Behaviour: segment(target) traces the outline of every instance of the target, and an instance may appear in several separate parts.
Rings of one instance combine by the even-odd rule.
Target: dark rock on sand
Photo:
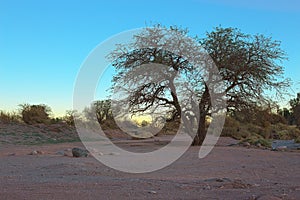
[[[74,148],[73,147],[72,152],[73,157],[87,157],[89,153],[88,151],[83,149],[78,148]]]

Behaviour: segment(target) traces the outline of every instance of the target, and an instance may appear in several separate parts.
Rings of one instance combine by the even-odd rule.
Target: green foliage
[[[268,141],[274,139],[288,140],[300,138],[300,131],[297,127],[281,123],[271,124],[268,126],[258,125],[251,123],[244,122],[240,122],[232,117],[228,116],[225,121],[224,128],[223,128],[221,136],[225,136],[234,138],[239,140],[246,141],[247,141],[252,144],[253,142],[253,144],[259,139],[263,139]],[[263,145],[263,141],[259,142]]]
[[[300,136],[299,136],[295,139],[295,143],[300,143]]]
[[[271,147],[271,141],[260,137],[252,136],[253,137],[249,137],[241,141],[244,142],[248,142],[252,145],[257,145],[259,144],[266,147]]]
[[[276,139],[288,139],[286,140],[294,139],[298,138],[300,135],[300,131],[297,127],[289,125],[279,123],[271,126],[271,138]]]
[[[23,122],[24,122],[27,124],[37,124],[39,123],[48,124],[50,123],[50,119],[49,116],[51,112],[51,108],[44,104],[35,105],[25,104],[21,104],[20,107],[20,111],[22,118]]]

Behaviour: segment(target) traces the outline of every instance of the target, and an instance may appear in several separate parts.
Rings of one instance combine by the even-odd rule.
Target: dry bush
[[[242,142],[247,142],[251,144],[252,145],[257,145],[259,144],[266,147],[271,147],[271,141],[258,136],[253,136],[249,137],[245,139],[244,139],[240,142],[244,143]]]
[[[51,121],[49,117],[51,110],[48,106],[43,104],[37,105],[36,105],[23,104],[19,106],[21,107],[20,111],[22,118],[23,121],[27,124],[38,124],[40,123],[45,124],[49,124]]]
[[[112,129],[112,130],[116,129],[120,129],[118,125],[116,123],[114,119],[108,119],[106,120],[105,120],[100,124],[102,129],[105,130],[107,130]]]
[[[71,110],[67,110],[65,116],[62,117],[62,121],[68,125],[71,126],[75,126],[75,117],[79,116],[78,115],[77,111]]]
[[[242,129],[241,126],[240,122],[233,118],[229,116],[227,116],[225,120],[225,121],[221,135],[223,137],[231,137],[235,139],[239,139],[247,137],[250,133]]]
[[[235,111],[232,113],[233,117],[234,118],[238,121],[242,123],[249,123],[266,128],[267,127],[271,126],[273,124],[279,124],[277,123],[287,124],[287,120],[282,116],[278,114],[274,113],[268,108],[252,107],[254,108],[244,109],[239,111]]]
[[[271,128],[271,138],[274,139],[284,139],[288,140],[293,139],[298,139],[296,138],[300,137],[300,130],[295,126],[294,126],[283,124],[277,123],[279,124],[272,125]]]
[[[0,111],[0,122],[6,123],[15,122],[19,122],[20,120],[20,116],[15,112],[10,112]]]
[[[177,134],[178,128],[179,130],[180,122],[177,118],[177,120],[174,120],[166,121],[163,127],[159,132],[157,135],[173,135]]]

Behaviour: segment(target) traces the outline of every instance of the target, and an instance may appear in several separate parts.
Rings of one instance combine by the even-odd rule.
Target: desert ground
[[[84,148],[82,142],[44,143],[29,142],[25,144],[19,143],[15,144],[8,142],[13,139],[17,140],[16,134],[11,135],[2,128],[2,132],[6,133],[5,138],[0,138],[0,199],[95,199],[239,199],[252,200],[300,199],[300,151],[273,151],[269,149],[236,145],[238,141],[225,137],[220,138],[216,146],[208,156],[202,159],[198,158],[199,147],[190,147],[182,157],[168,167],[151,173],[135,174],[123,173],[107,167],[91,156],[76,158],[72,157],[71,149],[75,147]],[[162,147],[171,136],[161,136],[145,140],[129,140],[125,138],[116,140],[119,146],[136,151],[143,151]],[[35,137],[27,135],[27,139]],[[109,156],[117,156],[113,154]]]

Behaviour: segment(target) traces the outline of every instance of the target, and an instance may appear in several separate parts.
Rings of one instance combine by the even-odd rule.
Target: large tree
[[[127,90],[127,95],[124,99],[129,102],[129,109],[131,113],[144,112],[148,110],[156,110],[161,106],[169,108],[173,111],[186,122],[192,118],[187,117],[191,112],[186,111],[182,118],[183,109],[179,101],[179,91],[191,89],[184,84],[176,85],[175,79],[178,74],[182,74],[194,91],[196,98],[196,107],[194,101],[188,102],[194,105],[190,109],[195,109],[197,106],[198,117],[196,117],[198,122],[197,131],[193,144],[198,145],[202,144],[206,135],[205,124],[205,120],[212,112],[212,97],[216,97],[216,94],[222,94],[226,96],[228,101],[228,110],[249,107],[268,100],[268,96],[264,93],[273,89],[280,95],[282,89],[289,85],[289,81],[282,77],[283,71],[283,67],[279,64],[285,57],[285,53],[280,47],[280,43],[262,35],[247,35],[235,28],[227,28],[217,27],[211,32],[207,33],[205,38],[201,39],[194,38],[189,39],[187,30],[175,27],[165,28],[158,25],[152,28],[145,28],[142,32],[135,36],[133,42],[125,45],[121,45],[112,52],[110,57],[113,61],[112,65],[116,68],[117,74],[114,78],[114,89],[121,88]],[[215,71],[207,69],[211,60],[215,63],[223,80],[209,80],[215,75]],[[156,64],[155,70],[142,70],[141,74],[138,70],[138,66],[150,64]],[[217,81],[222,81],[223,85],[217,92],[212,90],[211,83],[218,84]],[[186,57],[181,56],[182,52],[189,53]],[[210,58],[202,58],[206,57],[205,50],[210,56]],[[203,70],[202,60],[206,63]],[[164,50],[164,47],[168,47],[168,51]],[[193,39],[198,39],[196,44]],[[149,81],[149,76],[154,77]],[[202,62],[192,62],[197,60]],[[149,65],[148,68],[154,65]]]

